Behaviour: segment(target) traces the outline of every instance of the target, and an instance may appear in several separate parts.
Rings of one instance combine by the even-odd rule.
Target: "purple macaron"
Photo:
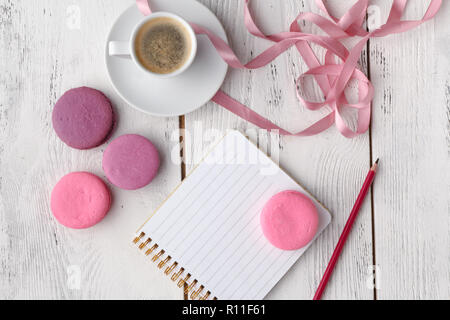
[[[143,187],[149,184],[157,174],[159,168],[160,162],[158,151],[151,141],[142,136],[134,134],[129,134],[118,137],[109,144],[104,153],[102,166],[108,180],[117,187],[127,190],[135,190]]]
[[[56,133],[61,140],[71,147],[78,149],[90,149],[101,145],[107,138],[113,127],[114,121],[114,117],[112,107],[108,98],[101,92],[95,89],[84,87],[68,90],[57,102],[53,110],[52,117],[53,126]]]

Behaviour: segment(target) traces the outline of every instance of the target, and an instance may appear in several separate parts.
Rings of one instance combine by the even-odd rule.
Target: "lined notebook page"
[[[285,251],[275,248],[265,239],[259,224],[259,215],[265,203],[276,193],[286,190],[295,190],[309,194],[284,172],[260,150],[236,130],[228,133],[193,171],[138,232],[143,232],[165,252],[158,260],[171,256],[171,262],[178,261],[178,267],[183,267],[185,271],[181,277],[191,273],[190,283],[195,278],[198,282],[192,292],[201,285],[205,287],[203,294],[208,290],[219,299],[263,299],[308,247],[293,251]],[[330,222],[330,215],[326,209],[311,197],[317,207],[319,214],[319,226],[316,238]]]

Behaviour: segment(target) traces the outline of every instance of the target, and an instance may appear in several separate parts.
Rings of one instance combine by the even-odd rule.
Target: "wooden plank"
[[[171,134],[178,129],[178,118],[161,119],[147,116],[134,110],[118,97],[108,80],[104,60],[105,38],[113,22],[133,1],[107,1],[74,0],[69,2],[49,0],[35,1],[1,0],[0,35],[0,89],[0,164],[0,298],[18,299],[25,298],[55,299],[64,298],[87,299],[153,299],[157,298],[182,299],[182,292],[161,274],[150,261],[145,261],[131,244],[133,234],[145,219],[180,181],[180,166],[172,161],[171,152],[177,141],[171,141]],[[51,124],[51,111],[56,100],[67,89],[83,85],[95,87],[105,92],[112,100],[118,116],[118,126],[112,136],[128,133],[141,133],[154,141],[162,155],[161,172],[150,186],[137,191],[126,191],[110,186],[114,198],[112,209],[103,222],[88,230],[70,230],[59,225],[52,216],[49,207],[49,196],[52,188],[62,176],[72,171],[87,170],[104,177],[101,167],[103,146],[90,151],[79,151],[68,148],[56,137]],[[77,290],[77,272],[81,278],[80,286]]]
[[[379,299],[448,299],[450,295],[450,249],[449,191],[450,109],[449,36],[450,3],[443,1],[442,10],[435,19],[408,33],[370,41],[370,73],[376,92],[373,108],[373,155],[381,157],[380,168],[374,189],[375,233],[376,261],[379,266],[380,287],[377,294]],[[429,1],[410,1],[404,19],[420,19],[426,10]],[[387,17],[390,2],[374,1],[382,17]]]
[[[318,136],[306,138],[284,137],[271,142],[265,131],[256,131],[254,127],[215,104],[209,103],[201,109],[186,116],[187,136],[185,150],[188,172],[192,169],[214,140],[227,129],[232,128],[245,132],[264,149],[270,142],[269,152],[275,160],[278,156],[281,166],[315,195],[331,210],[333,217],[331,225],[269,295],[267,299],[311,299],[323,273],[369,167],[369,139],[368,134],[352,140],[345,139],[333,128]],[[230,70],[223,87],[224,91],[277,123],[293,131],[302,129],[323,114],[311,113],[298,103],[294,90],[294,79],[302,72],[307,71],[305,66],[296,52],[291,50],[263,69],[251,71]],[[366,285],[372,260],[371,229],[371,214],[370,201],[364,205],[325,294],[324,299],[373,299],[373,290]],[[243,24],[243,1],[229,0],[225,1],[201,0],[219,16],[226,29],[233,48],[242,60],[247,61],[269,46],[268,42],[249,36]],[[266,0],[268,1],[253,1],[252,6],[257,22],[262,26],[264,31],[272,33],[287,30],[291,20],[301,11],[318,11],[313,2],[290,0],[286,1]],[[354,1],[328,1],[334,13],[342,14]]]

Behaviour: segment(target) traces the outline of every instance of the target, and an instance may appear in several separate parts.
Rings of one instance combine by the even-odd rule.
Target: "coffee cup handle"
[[[131,58],[130,47],[129,42],[119,41],[113,41],[109,42],[109,55],[112,56],[117,56],[127,58]]]

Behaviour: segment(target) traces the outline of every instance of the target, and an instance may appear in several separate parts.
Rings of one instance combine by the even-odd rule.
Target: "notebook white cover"
[[[310,245],[295,251],[283,251],[270,244],[264,237],[259,222],[260,212],[270,197],[283,190],[296,190],[309,195],[306,191],[245,137],[237,131],[231,131],[225,136],[168,198],[136,234],[146,233],[138,244],[143,243],[149,236],[152,240],[148,245],[158,244],[156,253],[163,249],[164,253],[157,259],[156,264],[168,256],[172,257],[162,269],[167,270],[176,260],[177,266],[168,276],[175,275],[182,266],[185,270],[178,278],[183,279],[189,272],[191,276],[187,282],[197,281],[189,292],[195,292],[202,284],[204,288],[200,294],[211,291],[209,298],[216,297],[220,299],[263,299]],[[319,212],[319,225],[316,238],[331,221],[330,213],[315,199],[311,196]]]

